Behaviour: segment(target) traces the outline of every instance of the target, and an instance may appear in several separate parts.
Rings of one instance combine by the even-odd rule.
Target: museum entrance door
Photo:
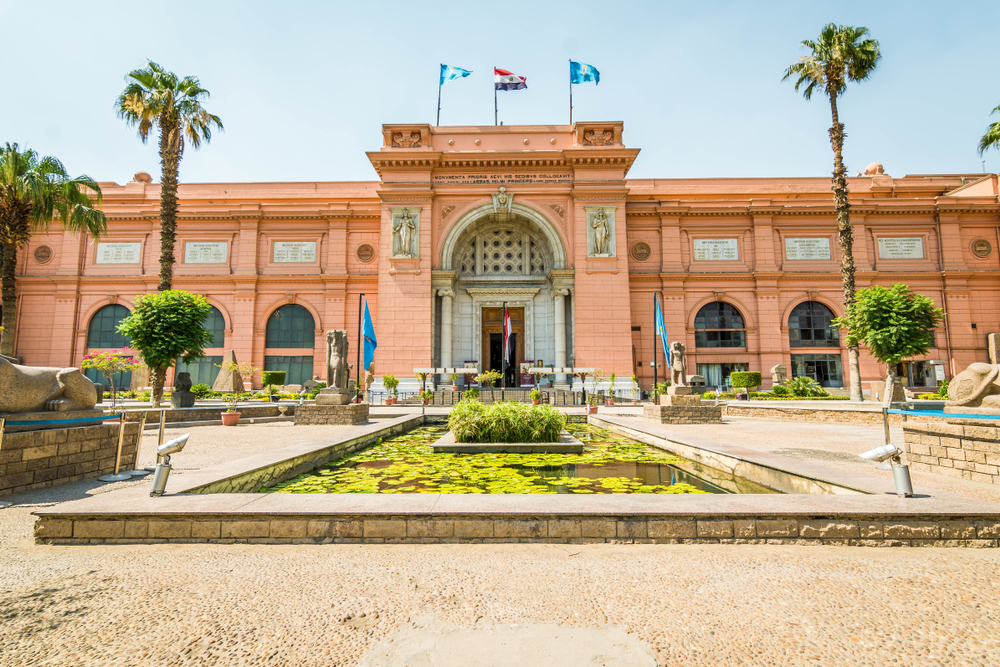
[[[483,371],[492,370],[502,373],[503,361],[503,326],[502,317],[503,309],[496,307],[482,307],[482,365]],[[519,363],[524,357],[524,333],[525,327],[523,307],[509,307],[508,311],[510,315],[514,338],[514,344],[515,356],[508,371],[507,386],[519,386]],[[501,379],[498,383],[498,387],[503,384]]]

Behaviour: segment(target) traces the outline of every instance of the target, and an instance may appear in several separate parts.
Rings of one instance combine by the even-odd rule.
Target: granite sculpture
[[[27,413],[47,411],[61,412],[93,409],[97,401],[97,390],[95,384],[77,368],[30,367],[12,363],[6,359],[0,359],[0,413]]]

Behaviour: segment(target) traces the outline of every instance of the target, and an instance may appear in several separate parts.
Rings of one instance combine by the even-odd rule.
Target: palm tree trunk
[[[154,368],[150,370],[152,380],[151,393],[152,408],[159,408],[162,398],[166,374],[166,368]]]
[[[839,120],[837,105],[837,95],[835,90],[829,90],[832,116],[832,126],[829,131],[831,143],[835,158],[835,166],[833,174],[832,189],[834,193],[842,261],[841,268],[845,310],[849,309],[855,298],[855,273],[856,269],[853,253],[853,226],[850,219],[849,193],[846,178],[846,169],[843,162],[842,153],[845,135],[844,126]],[[863,401],[863,396],[861,385],[859,365],[859,349],[857,345],[848,345],[850,397],[852,401]]]
[[[176,236],[177,197],[179,162],[181,158],[181,145],[179,137],[179,126],[161,121],[160,151],[161,165],[161,191],[160,214],[161,225],[160,236],[161,245],[160,264],[160,273],[158,289],[160,292],[172,289],[172,274]]]
[[[2,281],[2,324],[4,330],[0,339],[0,354],[8,356],[14,356],[14,341],[17,310],[16,289],[17,247],[11,244],[3,244],[2,249],[2,269],[0,269],[0,281]]]

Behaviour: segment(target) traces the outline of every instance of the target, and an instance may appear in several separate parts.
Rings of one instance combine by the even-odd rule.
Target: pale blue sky
[[[1000,2],[967,2],[747,2],[377,2],[60,2],[0,0],[3,47],[0,51],[0,141],[16,142],[62,159],[70,171],[123,184],[139,169],[160,177],[154,141],[144,147],[112,111],[126,72],[151,59],[181,75],[195,74],[212,94],[206,107],[223,118],[227,130],[199,151],[188,151],[181,166],[181,182],[332,180],[373,180],[377,177],[363,152],[380,148],[382,122],[434,122],[439,63],[473,69],[472,76],[444,85],[442,125],[487,125],[493,122],[492,66],[527,76],[528,90],[500,93],[500,119],[507,124],[565,124],[568,119],[568,58],[592,64],[601,71],[602,83],[574,87],[576,120],[624,120],[626,145],[642,148],[631,177],[827,176],[833,161],[826,135],[831,119],[825,97],[806,103],[780,75],[803,53],[799,41],[816,37],[825,22],[865,25],[882,44],[883,62],[872,81],[851,87],[839,108],[848,132],[845,158],[851,174],[878,160],[891,175],[926,173],[979,173],[983,167],[975,147],[1000,99]],[[1000,171],[1000,152],[987,153],[986,170]]]

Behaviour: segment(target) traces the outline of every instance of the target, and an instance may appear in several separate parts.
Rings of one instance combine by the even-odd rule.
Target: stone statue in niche
[[[682,387],[686,386],[687,372],[687,368],[685,354],[686,347],[681,341],[675,341],[670,346],[671,356],[669,365],[671,372],[671,385],[675,387]]]
[[[79,368],[30,367],[11,363],[5,358],[0,358],[0,413],[26,413],[46,411],[54,411],[58,412],[93,409],[97,401],[97,391],[94,383],[82,374]]]
[[[327,384],[328,388],[347,390],[349,374],[348,361],[348,352],[349,344],[346,330],[332,330],[326,332],[327,346],[326,364],[327,370]]]
[[[413,240],[416,229],[416,224],[411,214],[408,209],[404,209],[398,217],[394,219],[392,228],[393,234],[393,257],[415,258],[416,254],[413,249]]]
[[[592,241],[592,251],[591,256],[604,257],[610,256],[610,239],[611,235],[610,222],[604,209],[602,208],[597,211],[591,224],[593,232]]]
[[[513,195],[506,192],[505,186],[500,186],[498,193],[491,195],[493,202],[494,213],[510,213],[513,197]]]

